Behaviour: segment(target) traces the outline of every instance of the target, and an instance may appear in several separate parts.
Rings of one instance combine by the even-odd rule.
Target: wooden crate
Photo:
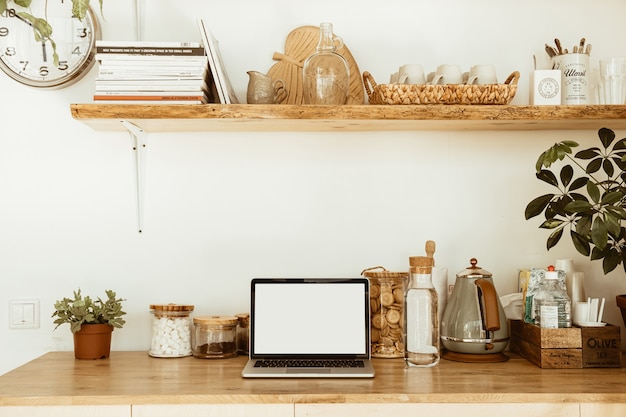
[[[518,320],[510,320],[510,340],[509,349],[542,368],[600,368],[621,367],[621,344],[620,327],[609,324],[603,327],[576,327],[556,329],[547,329]]]

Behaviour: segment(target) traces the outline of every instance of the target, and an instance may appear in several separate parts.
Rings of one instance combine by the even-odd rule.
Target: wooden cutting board
[[[304,61],[316,51],[316,47],[319,40],[319,26],[303,26],[295,29],[289,33],[286,40],[284,53],[275,52],[272,59],[278,62],[271,67],[268,74],[273,80],[282,79],[288,91],[288,97],[282,104],[303,104],[302,70]],[[350,74],[350,91],[347,104],[363,104],[365,95],[363,83],[357,63],[345,44],[337,52],[343,56],[348,62]]]

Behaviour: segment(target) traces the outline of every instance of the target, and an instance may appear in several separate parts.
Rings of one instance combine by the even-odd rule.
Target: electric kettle
[[[453,291],[445,308],[441,324],[441,341],[445,349],[442,358],[464,362],[502,362],[508,360],[508,356],[502,353],[508,344],[509,336],[507,320],[494,286],[491,273],[477,266],[477,260],[473,257],[470,261],[471,266],[458,273]]]

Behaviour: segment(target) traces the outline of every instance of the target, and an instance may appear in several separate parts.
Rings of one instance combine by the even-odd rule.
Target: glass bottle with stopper
[[[409,367],[431,367],[437,365],[440,359],[439,346],[438,299],[436,291],[432,283],[433,257],[420,256],[411,258],[410,280],[405,299],[405,361]]]

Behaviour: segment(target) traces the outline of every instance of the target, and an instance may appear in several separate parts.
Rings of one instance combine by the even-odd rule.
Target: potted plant
[[[572,141],[563,141],[555,144],[541,154],[536,163],[536,177],[556,188],[556,192],[542,195],[532,200],[526,207],[525,216],[527,220],[544,213],[545,219],[539,227],[552,230],[547,240],[547,250],[559,243],[564,231],[568,230],[572,241],[577,251],[593,260],[602,260],[603,271],[605,275],[622,265],[626,272],[626,138],[617,140],[613,129],[601,128],[598,132],[600,146],[581,150],[572,156],[573,148],[579,144]],[[616,303],[621,309],[623,320],[626,325],[626,295],[616,295]],[[567,160],[558,172],[548,170],[555,162]]]
[[[56,301],[54,306],[55,310],[51,317],[57,317],[54,321],[55,329],[65,323],[69,324],[74,337],[74,350],[76,359],[97,359],[109,357],[112,331],[115,327],[122,328],[126,321],[121,317],[127,313],[122,310],[122,299],[116,298],[116,293],[111,290],[106,290],[107,299],[103,301],[100,297],[94,300],[88,296],[83,297],[80,290],[74,292],[74,299],[66,298]]]

